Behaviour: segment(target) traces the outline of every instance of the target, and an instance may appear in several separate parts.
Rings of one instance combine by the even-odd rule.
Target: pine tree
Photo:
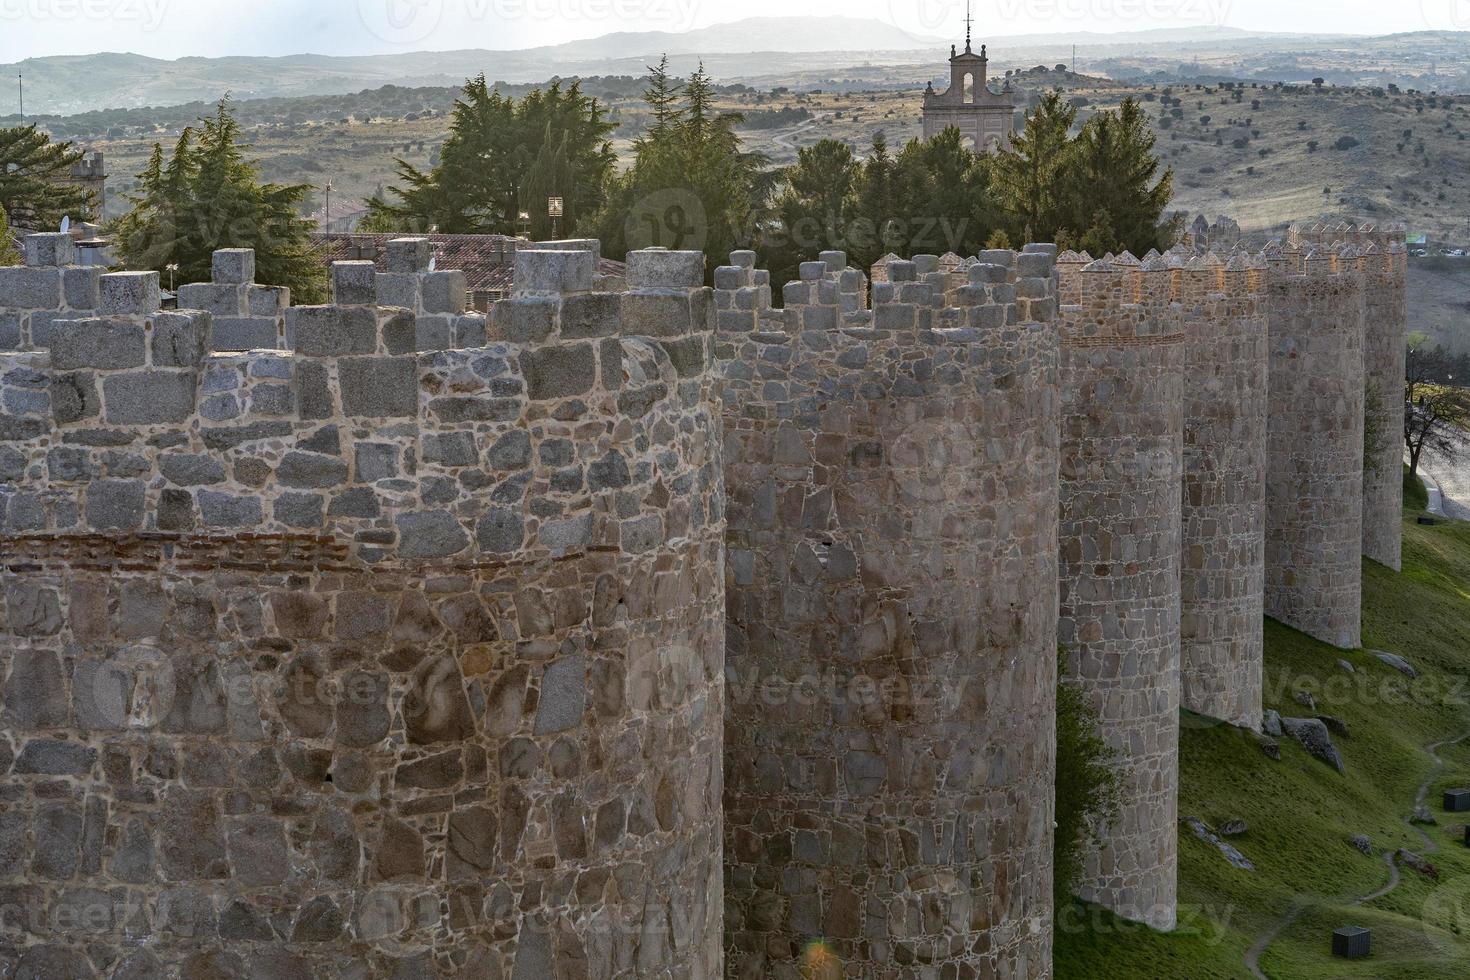
[[[799,150],[797,163],[784,171],[786,187],[776,202],[775,208],[783,233],[781,247],[769,250],[768,267],[776,281],[784,282],[796,276],[798,262],[814,257],[822,250],[848,248],[848,227],[856,212],[857,202],[854,191],[861,169],[849,146],[839,140],[825,139]]]
[[[971,255],[980,250],[997,223],[997,210],[990,193],[990,159],[965,145],[958,130],[950,127],[931,140],[912,140],[898,155],[896,191],[904,238],[897,250],[901,254],[940,254],[950,251]]]
[[[734,127],[742,118],[739,114],[719,112],[713,105],[713,87],[701,66],[686,86],[668,76],[666,59],[652,70],[645,96],[655,123],[634,142],[635,160],[629,170],[608,180],[604,207],[582,224],[583,232],[601,239],[605,254],[618,255],[631,249],[654,245],[682,249],[700,249],[714,259],[755,242],[771,184],[762,155],[743,151]]]
[[[1008,238],[1030,240],[1035,236],[1053,242],[1067,219],[1070,200],[1066,175],[1072,155],[1070,131],[1078,111],[1057,90],[1044,94],[1034,109],[1027,114],[1023,131],[1013,135],[1010,147],[1000,152],[992,163],[994,193],[1002,211]]]
[[[1117,111],[1102,112],[1090,119],[1074,142],[1067,176],[1069,200],[1067,226],[1080,232],[1080,245],[1096,255],[1126,249],[1139,256],[1151,249],[1165,250],[1178,239],[1178,221],[1163,218],[1172,195],[1173,171],[1166,167],[1160,175],[1160,161],[1153,151],[1156,140],[1139,102],[1128,97]]]
[[[85,158],[84,152],[74,148],[70,142],[53,142],[50,136],[32,125],[0,129],[0,205],[14,225],[45,230],[56,230],[64,216],[83,221],[95,217],[98,204],[92,192],[84,186],[70,183],[72,167]]]
[[[322,256],[311,240],[312,224],[299,214],[308,186],[261,183],[257,166],[245,159],[240,128],[226,99],[219,103],[214,117],[202,120],[199,130],[185,129],[166,162],[162,146],[155,145],[147,167],[139,176],[140,189],[131,199],[134,207],[114,228],[118,251],[127,268],[164,270],[174,264],[178,283],[209,280],[213,251],[224,248],[253,248],[256,253],[256,276],[260,282],[290,287],[296,300],[308,303],[326,298],[326,277]]]
[[[4,209],[0,207],[0,267],[18,265],[22,264],[22,255],[16,246],[14,234],[10,228]]]
[[[500,96],[481,74],[467,83],[451,115],[450,131],[434,167],[425,173],[401,158],[395,162],[400,185],[387,189],[391,202],[380,192],[368,200],[363,230],[375,231],[516,234],[521,210],[530,216],[534,236],[549,235],[548,197],[562,197],[565,211],[563,228],[598,209],[615,160],[608,137],[615,127],[607,119],[606,109],[594,98],[583,95],[577,82],[563,90],[559,81],[516,100]],[[555,159],[555,173],[544,171]]]
[[[667,55],[663,55],[658,64],[649,69],[649,84],[643,94],[643,99],[649,107],[654,123],[649,135],[650,139],[659,140],[667,133],[668,129],[682,120],[683,114],[678,104],[682,87],[669,73]]]
[[[861,268],[867,269],[883,255],[895,251],[904,244],[904,236],[900,234],[896,196],[897,166],[887,147],[885,134],[881,131],[874,134],[870,155],[863,164],[856,191],[856,211],[862,223],[860,233],[849,235],[849,260]]]

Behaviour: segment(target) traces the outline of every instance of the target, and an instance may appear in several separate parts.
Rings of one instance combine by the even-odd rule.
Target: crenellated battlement
[[[45,350],[0,354],[0,385],[8,452],[18,455],[3,526],[28,533],[319,533],[349,538],[358,559],[505,561],[611,546],[688,522],[705,508],[599,516],[582,513],[587,502],[608,489],[635,495],[688,478],[654,462],[660,452],[695,450],[663,432],[683,429],[700,400],[712,358],[711,304],[698,253],[632,253],[626,293],[592,292],[593,257],[585,251],[523,250],[517,254],[517,295],[494,306],[487,326],[475,317],[378,305],[382,280],[369,263],[338,263],[332,268],[333,305],[281,308],[285,291],[254,285],[252,252],[233,250],[215,255],[213,283],[183,286],[179,297],[206,310],[159,311],[156,273],[119,273],[96,278],[97,302],[86,318],[48,321]],[[37,298],[51,301],[62,289],[63,265],[18,269],[55,287]],[[419,277],[416,306],[442,285],[455,292],[454,277],[419,271]],[[212,338],[223,321],[232,345],[248,337],[252,350],[220,350]],[[617,437],[586,441],[578,436],[591,421],[616,429]],[[682,492],[708,488],[715,476],[703,471]],[[278,308],[282,316],[251,316]]]

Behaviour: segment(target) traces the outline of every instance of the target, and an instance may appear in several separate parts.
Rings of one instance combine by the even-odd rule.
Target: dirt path
[[[824,111],[818,113],[789,131],[772,137],[772,142],[788,152],[796,153],[798,148],[793,141],[798,136],[813,128],[823,119],[833,115],[833,111]]]
[[[1305,902],[1295,906],[1261,935],[1245,953],[1245,965],[1256,980],[1272,980],[1260,968],[1259,961],[1266,948],[1287,928],[1297,921],[1305,911],[1316,906],[1314,902]],[[1430,786],[1446,764],[1437,753],[1442,748],[1470,738],[1470,731],[1430,744],[1424,747],[1434,764],[1417,791],[1411,813],[1426,802]],[[1383,886],[1350,902],[1350,906],[1360,906],[1383,897],[1397,888],[1401,880],[1401,874],[1395,859],[1395,851],[1388,851],[1384,855],[1389,877]],[[1413,823],[1410,816],[1403,820],[1424,843],[1420,854],[1427,855],[1437,850],[1437,843],[1418,825]]]

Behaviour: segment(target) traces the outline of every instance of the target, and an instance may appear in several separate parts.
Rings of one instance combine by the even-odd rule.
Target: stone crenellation
[[[937,270],[921,275],[919,262],[892,261],[867,310],[857,303],[864,277],[838,252],[801,266],[802,279],[784,286],[784,310],[765,309],[765,280],[744,252],[715,273],[721,320],[728,494],[726,791],[726,950],[732,977],[794,976],[809,965],[814,936],[853,976],[983,975],[1037,977],[1049,969],[1052,805],[1051,771],[1056,647],[1057,340],[1050,254],[985,253],[951,306]],[[804,701],[805,687],[834,692]]]
[[[1400,516],[1381,476],[1390,454],[1371,438],[1398,409],[1394,355],[1404,338],[1402,230],[1366,226],[1305,229],[1252,254],[1224,219],[1167,254],[1090,256],[1049,247],[882,259],[868,275],[827,251],[774,293],[753,252],[735,252],[707,289],[701,253],[630,252],[625,278],[596,277],[597,242],[568,241],[516,252],[515,294],[482,314],[467,312],[463,276],[434,269],[422,239],[391,242],[386,273],[363,261],[334,264],[330,305],[292,307],[287,291],[257,284],[249,250],[218,252],[210,283],[181,286],[178,310],[161,310],[158,276],[78,267],[67,235],[28,236],[23,267],[0,270],[0,772],[0,884],[37,912],[0,950],[23,976],[329,975],[348,962],[359,976],[795,977],[841,964],[859,976],[1050,976],[1054,698],[1058,673],[1087,693],[1123,763],[1122,809],[1086,856],[1082,895],[1160,929],[1174,925],[1179,708],[1252,729],[1261,725],[1262,611],[1334,645],[1357,645],[1362,555],[1396,565]]]
[[[286,309],[291,306],[289,289],[255,284],[254,251],[249,249],[217,250],[212,257],[211,282],[181,285],[177,294],[177,308],[207,312],[211,318],[210,349],[216,351],[263,349],[280,349],[286,347],[283,327]]]

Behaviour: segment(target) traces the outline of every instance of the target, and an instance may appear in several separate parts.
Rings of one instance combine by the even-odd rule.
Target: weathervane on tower
[[[965,20],[966,28],[966,53],[971,53],[971,31],[972,21],[971,0],[967,0],[966,5],[966,16]]]

